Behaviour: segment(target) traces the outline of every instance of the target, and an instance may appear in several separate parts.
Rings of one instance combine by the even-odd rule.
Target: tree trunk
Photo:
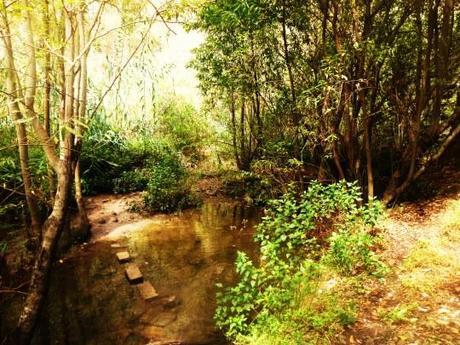
[[[44,127],[47,134],[49,137],[51,134],[51,124],[50,120],[51,108],[51,54],[48,49],[45,52],[45,86],[43,103],[44,115]],[[49,193],[51,199],[54,203],[54,196],[56,187],[55,184],[54,173],[50,165],[47,163],[47,174]],[[50,29],[49,6],[49,0],[44,0],[44,5],[45,11],[44,16],[45,36],[45,40],[50,34]]]
[[[366,161],[367,185],[368,201],[371,202],[374,197],[374,183],[372,162],[371,139],[371,133],[372,129],[370,116],[366,102],[366,98],[364,90],[360,90],[359,94],[363,116],[364,130],[364,141]]]
[[[72,136],[67,134],[67,152],[64,159],[60,161],[60,165],[57,184],[57,190],[52,212],[46,221],[43,227],[43,240],[34,264],[33,271],[29,287],[29,291],[17,326],[16,341],[18,345],[28,345],[31,341],[33,333],[43,302],[47,289],[50,269],[56,246],[62,231],[67,216],[71,187],[72,168],[71,159],[71,144]]]
[[[84,199],[82,194],[81,181],[80,163],[79,158],[75,166],[75,175],[74,179],[75,189],[75,199],[77,204],[79,217],[79,233],[86,239],[89,235],[90,227],[90,223],[86,211]]]
[[[85,238],[89,236],[90,224],[86,211],[84,199],[82,193],[81,181],[80,160],[81,145],[83,133],[82,128],[82,123],[84,123],[86,119],[87,87],[87,53],[83,52],[80,63],[80,73],[78,83],[78,106],[75,111],[78,119],[75,126],[76,128],[75,157],[76,164],[75,167],[75,176],[74,180],[75,186],[75,198],[78,209],[80,227],[79,231]],[[84,26],[84,17],[83,12],[80,12],[77,17],[77,22],[78,26],[80,50],[85,49],[87,42],[87,35]]]
[[[9,103],[9,110],[15,123],[18,147],[21,173],[23,181],[25,196],[30,218],[31,228],[29,232],[29,238],[35,246],[39,243],[41,236],[41,226],[39,210],[37,201],[33,191],[33,185],[29,165],[28,142],[26,129],[22,115],[20,111],[16,100],[11,99]]]
[[[13,120],[15,123],[17,138],[20,163],[21,173],[23,180],[25,197],[29,212],[31,224],[31,230],[28,234],[33,243],[39,241],[41,233],[39,211],[37,201],[33,193],[33,188],[31,175],[29,167],[28,145],[27,134],[23,116],[19,106],[21,96],[20,91],[20,86],[17,81],[17,74],[14,60],[10,29],[5,10],[4,9],[2,26],[1,31],[6,50],[8,68],[7,85],[9,96],[8,108]]]
[[[420,167],[413,175],[411,179],[407,179],[399,186],[393,185],[387,188],[387,189],[384,193],[382,200],[383,204],[388,204],[392,201],[404,191],[409,186],[411,182],[420,177],[432,163],[436,162],[442,155],[444,153],[451,143],[455,141],[460,134],[460,124],[458,124],[452,131],[450,135],[443,141],[436,153],[431,156],[423,162]]]

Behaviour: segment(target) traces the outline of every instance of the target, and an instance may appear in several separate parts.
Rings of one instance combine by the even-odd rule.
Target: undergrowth
[[[260,263],[256,264],[242,252],[237,253],[236,270],[239,275],[239,281],[234,287],[224,287],[220,284],[217,296],[218,304],[215,315],[217,326],[224,330],[227,337],[239,344],[295,344],[328,343],[329,337],[355,321],[357,312],[355,300],[363,281],[384,275],[387,269],[374,251],[379,239],[370,233],[382,212],[381,204],[375,201],[367,205],[363,205],[357,184],[344,182],[328,185],[312,182],[307,190],[299,196],[292,189],[282,197],[270,202],[265,215],[254,237],[260,244]]]
[[[81,163],[83,175],[83,186],[86,194],[110,193],[126,193],[140,191],[144,192],[144,202],[142,207],[150,211],[172,211],[195,205],[197,201],[190,191],[188,180],[188,173],[184,163],[186,158],[175,144],[169,140],[163,140],[154,136],[148,131],[140,132],[136,138],[126,137],[123,132],[112,127],[102,120],[95,120],[87,130],[81,156]]]

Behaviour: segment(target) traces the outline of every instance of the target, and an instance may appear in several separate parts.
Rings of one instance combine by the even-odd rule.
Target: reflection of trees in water
[[[256,246],[252,241],[252,226],[258,221],[258,213],[256,209],[247,208],[237,202],[206,202],[200,210],[189,210],[177,215],[164,216],[164,221],[155,222],[140,230],[131,232],[127,240],[119,240],[120,244],[127,244],[146,279],[151,281],[161,296],[175,295],[181,303],[177,308],[167,311],[175,313],[174,321],[162,328],[168,336],[190,340],[203,341],[215,338],[213,316],[215,305],[215,283],[231,284],[235,280],[234,263],[236,250],[243,250],[252,256],[256,254]],[[41,321],[38,343],[81,344],[146,344],[142,335],[145,329],[153,325],[166,310],[158,303],[145,304],[139,297],[136,289],[127,283],[123,273],[123,267],[116,262],[114,249],[107,243],[99,242],[58,265],[51,281],[50,298],[46,305],[45,317]],[[239,231],[244,219],[248,219],[245,231]],[[238,230],[230,230],[233,224]]]

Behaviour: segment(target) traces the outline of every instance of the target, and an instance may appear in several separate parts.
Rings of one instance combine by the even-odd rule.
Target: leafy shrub
[[[94,194],[104,192],[112,192],[114,188],[114,179],[120,177],[123,172],[129,170],[135,165],[136,158],[129,152],[126,138],[123,137],[120,132],[113,129],[109,124],[102,120],[96,119],[91,124],[85,134],[82,148],[80,161],[82,173],[83,185],[85,194]]]
[[[273,191],[270,181],[260,175],[250,172],[241,171],[237,172],[232,172],[223,177],[223,187],[224,193],[232,197],[243,197],[258,205],[263,205],[270,199],[276,196]]]
[[[375,238],[368,233],[371,227],[375,225],[382,208],[374,201],[371,206],[361,204],[359,187],[354,183],[341,182],[327,186],[313,181],[307,190],[298,197],[292,189],[281,198],[270,202],[265,216],[257,229],[255,239],[261,244],[260,263],[257,267],[244,253],[239,252],[236,261],[236,270],[240,278],[236,286],[227,288],[221,287],[217,295],[218,305],[215,316],[217,325],[226,331],[228,337],[235,339],[267,324],[276,314],[278,318],[301,318],[297,322],[308,328],[319,330],[338,325],[346,325],[354,320],[354,313],[349,304],[331,303],[331,296],[326,298],[319,288],[319,284],[325,272],[333,270],[346,275],[382,272],[383,266],[372,249],[375,243]],[[308,296],[308,300],[321,300],[322,308],[316,308],[311,302],[306,306],[302,305],[302,297]]]
[[[385,271],[385,267],[381,263],[378,257],[372,249],[375,242],[375,240],[370,234],[362,230],[354,232],[340,231],[332,234],[329,240],[330,242],[330,249],[326,259],[328,259],[345,274],[355,274],[361,271],[367,271],[378,276],[382,275]]]
[[[134,168],[134,170],[122,172],[121,176],[116,178],[113,180],[114,184],[113,190],[116,194],[121,193],[126,193],[138,191],[145,190],[147,186],[149,181],[150,175],[149,169]]]
[[[161,110],[159,112],[162,114],[159,120],[160,131],[162,136],[167,139],[174,149],[181,153],[188,158],[193,165],[202,159],[202,151],[206,138],[211,137],[211,132],[205,118],[195,109],[193,105],[185,103],[182,99],[172,99],[166,99],[160,106]]]
[[[179,155],[170,148],[165,146],[153,154],[149,162],[149,180],[147,184],[146,194],[144,197],[144,203],[147,208],[153,211],[173,211],[177,209],[181,209],[195,205],[197,202],[191,194],[190,189],[187,184],[186,177],[186,171],[181,163]]]

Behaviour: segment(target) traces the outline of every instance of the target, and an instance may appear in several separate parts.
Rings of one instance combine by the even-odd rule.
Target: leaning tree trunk
[[[55,199],[52,212],[46,221],[43,227],[43,236],[42,243],[35,261],[28,294],[24,303],[24,307],[19,319],[15,340],[17,345],[28,345],[31,341],[32,337],[47,289],[51,264],[59,238],[62,232],[66,219],[71,191],[71,185],[73,173],[70,148],[63,158],[60,162]],[[71,147],[72,136],[67,134],[67,148]]]
[[[429,166],[439,160],[443,154],[447,149],[460,135],[460,124],[458,124],[451,132],[449,136],[442,142],[436,152],[425,160],[424,161],[410,179],[406,179],[402,184],[398,186],[393,184],[386,189],[383,196],[382,201],[384,204],[388,204],[400,195],[404,191],[406,190],[410,183],[420,177],[426,170]]]

